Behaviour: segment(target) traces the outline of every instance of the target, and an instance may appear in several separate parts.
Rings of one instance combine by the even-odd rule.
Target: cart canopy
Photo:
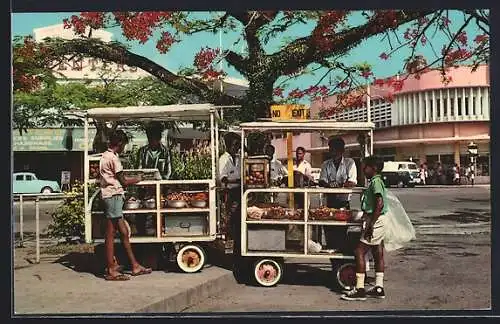
[[[374,123],[370,122],[352,122],[328,120],[302,120],[304,121],[295,120],[291,121],[285,120],[283,121],[267,121],[249,122],[240,124],[241,129],[245,131],[256,131],[277,133],[278,132],[305,132],[320,131],[323,133],[328,133],[332,135],[337,134],[344,134],[352,132],[361,132],[365,131],[367,132],[374,129]]]
[[[215,118],[218,118],[218,108],[224,108],[210,104],[176,104],[178,105],[154,106],[140,106],[118,107],[95,108],[87,110],[87,117],[97,119],[112,121],[139,120],[150,120],[148,119],[167,121],[206,121],[210,120],[210,116],[213,112]]]

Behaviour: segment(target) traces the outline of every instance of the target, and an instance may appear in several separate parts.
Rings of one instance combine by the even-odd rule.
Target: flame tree
[[[380,52],[373,55],[378,59],[386,60],[399,51],[410,49],[402,70],[413,75],[418,75],[433,67],[441,69],[444,82],[449,81],[446,76],[447,70],[461,63],[470,63],[473,69],[489,59],[489,10],[459,10],[459,19],[452,20],[452,10],[372,10],[358,11],[336,10],[331,11],[273,11],[217,12],[211,13],[202,18],[189,12],[83,12],[64,20],[65,28],[72,29],[82,38],[69,40],[47,39],[42,43],[35,43],[30,37],[14,44],[14,63],[13,67],[14,91],[32,91],[51,78],[50,67],[68,56],[89,56],[142,69],[174,88],[197,95],[203,101],[219,104],[241,104],[244,108],[239,116],[240,120],[250,120],[269,116],[269,105],[276,102],[298,100],[307,96],[313,99],[356,88],[362,83],[388,84],[395,91],[401,90],[403,80],[379,80],[373,74],[369,64],[346,65],[341,59],[364,41],[375,36],[384,37]],[[156,41],[156,49],[161,53],[167,53],[174,44],[183,42],[191,35],[203,32],[237,32],[246,45],[247,51],[243,54],[230,50],[203,47],[195,54],[190,76],[174,73],[150,59],[132,52],[128,45],[115,42],[105,42],[92,38],[92,30],[119,26],[127,41],[143,44],[151,40]],[[206,81],[219,78],[226,73],[217,67],[222,59],[248,80],[249,88],[243,100],[212,89]],[[266,46],[274,40],[281,39],[293,26],[314,25],[309,35],[288,39],[275,51],[266,50]],[[318,82],[304,89],[287,89],[287,82],[311,71],[322,74]],[[425,58],[418,51],[425,46],[431,47],[435,58]],[[341,101],[343,106],[359,104],[359,97]],[[444,48],[435,48],[434,41],[438,39],[447,39]],[[477,32],[472,36],[466,32],[473,26]],[[334,113],[340,106],[331,108],[327,113]]]

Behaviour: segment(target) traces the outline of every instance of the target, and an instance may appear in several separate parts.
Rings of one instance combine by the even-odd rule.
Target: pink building
[[[490,132],[489,67],[483,64],[474,73],[466,65],[450,71],[451,82],[445,85],[438,70],[433,70],[421,75],[420,79],[410,77],[405,80],[402,90],[394,93],[394,99],[392,103],[383,99],[388,90],[372,85],[370,89],[370,101],[371,121],[375,123],[374,140],[374,154],[382,155],[387,160],[410,160],[420,163],[426,162],[431,165],[438,160],[445,165],[456,163],[462,166],[466,166],[467,146],[471,141],[478,144],[477,176],[489,176],[490,154],[489,146]],[[297,134],[294,138],[294,147],[303,146],[309,151],[309,159],[314,167],[320,167],[327,151],[327,139],[321,138],[319,134]],[[338,120],[367,121],[366,95],[363,107],[347,109],[331,117]],[[312,118],[318,118],[319,110],[336,103],[336,96],[312,102],[310,109]],[[359,147],[355,138],[345,137],[351,157],[360,157]],[[277,150],[278,158],[286,158],[284,139],[274,139]]]

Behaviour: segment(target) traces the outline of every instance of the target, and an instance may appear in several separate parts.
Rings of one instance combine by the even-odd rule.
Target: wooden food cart
[[[95,168],[98,167],[101,154],[89,155],[89,124],[91,120],[104,122],[109,121],[119,122],[136,121],[168,121],[187,122],[202,121],[208,123],[210,136],[211,168],[211,175],[209,179],[191,180],[161,180],[158,170],[125,170],[126,173],[141,172],[151,176],[134,186],[146,188],[155,194],[147,201],[127,204],[124,205],[124,216],[135,215],[135,218],[150,216],[154,223],[150,232],[141,236],[131,235],[130,242],[134,244],[145,243],[158,243],[169,249],[178,266],[182,271],[190,273],[200,271],[206,263],[206,253],[202,244],[216,240],[218,215],[216,200],[216,184],[217,164],[219,148],[218,133],[218,107],[208,104],[192,104],[188,105],[150,106],[115,108],[97,108],[88,110],[85,119],[85,139],[84,168],[85,190],[85,242],[104,242],[103,211],[98,202],[100,198],[99,189],[95,188],[97,183]],[[205,203],[199,200],[195,203],[187,198],[183,200],[168,200],[169,194],[173,194],[183,198],[202,193],[206,198]],[[90,189],[96,189],[91,196]]]
[[[323,226],[337,226],[353,228],[360,232],[361,224],[359,211],[332,210],[332,217],[321,217],[314,213],[323,206],[323,194],[343,194],[360,195],[364,188],[324,188],[314,185],[303,188],[293,188],[293,179],[284,187],[277,187],[270,183],[263,182],[259,189],[253,183],[249,185],[246,176],[249,172],[248,163],[242,163],[241,220],[241,253],[242,261],[235,270],[240,277],[245,274],[253,281],[262,286],[275,286],[283,276],[284,262],[286,258],[313,259],[334,259],[334,271],[336,272],[338,284],[342,287],[351,285],[355,277],[354,250],[340,252],[311,247],[313,227],[316,231]],[[339,122],[331,120],[307,120],[297,121],[285,120],[242,123],[242,152],[248,133],[257,132],[279,134],[288,133],[287,143],[288,149],[289,174],[292,175],[292,133],[321,133],[326,136],[356,134],[361,148],[361,157],[372,155],[372,144],[370,143],[373,133],[374,124],[370,122]],[[284,203],[278,204],[263,203],[259,205],[257,195],[280,195]],[[293,202],[301,196],[302,206],[300,211]],[[358,175],[363,171],[358,168]],[[291,229],[295,229],[295,236],[292,232]],[[357,239],[350,243],[355,244]]]

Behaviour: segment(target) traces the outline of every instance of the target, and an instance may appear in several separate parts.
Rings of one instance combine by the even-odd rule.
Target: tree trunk
[[[242,110],[242,117],[241,115],[243,121],[254,121],[259,118],[270,118],[270,107],[273,103],[273,90],[274,80],[267,80],[259,78],[249,78],[249,88],[247,92],[246,99],[243,105]]]
[[[93,141],[93,153],[96,154],[105,152],[107,150],[108,130],[108,129],[105,122],[97,122],[95,123],[96,127],[96,134]]]

